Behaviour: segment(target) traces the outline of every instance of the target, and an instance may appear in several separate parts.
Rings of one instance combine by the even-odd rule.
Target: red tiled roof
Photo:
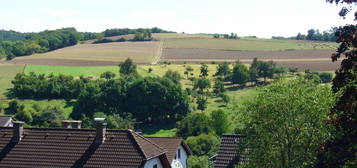
[[[214,164],[214,168],[234,168],[235,165],[243,161],[243,155],[242,155],[237,152],[238,148],[239,140],[240,142],[243,137],[243,136],[235,134],[226,134],[222,136],[221,141],[221,142],[217,156],[215,157]]]
[[[169,160],[169,161],[171,164],[176,154],[177,150],[179,147],[179,145],[182,145],[185,149],[188,154],[191,154],[191,152],[187,145],[184,142],[182,138],[168,137],[145,137],[148,139],[152,142],[153,142],[159,145],[164,148],[167,152],[167,156]]]
[[[168,161],[164,150],[156,145],[150,142],[143,137],[130,130],[107,130],[105,142],[102,144],[94,143],[96,131],[92,129],[73,129],[51,128],[24,128],[24,135],[22,140],[17,144],[11,141],[13,132],[12,128],[0,127],[0,167],[5,167],[9,168],[14,167],[19,168],[42,167],[99,167],[97,168],[118,167],[128,168],[135,167],[142,167],[145,161],[157,156],[167,165]]]

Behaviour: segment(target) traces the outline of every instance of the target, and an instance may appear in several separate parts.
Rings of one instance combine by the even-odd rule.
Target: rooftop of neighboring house
[[[145,137],[131,130],[108,130],[104,127],[97,127],[97,129],[61,128],[23,128],[20,122],[15,122],[14,127],[0,127],[0,167],[14,167],[18,168],[41,167],[104,167],[108,168],[113,167],[143,167],[146,162],[151,159],[156,158],[160,160],[164,167],[171,167],[166,152],[166,147],[162,147]],[[174,145],[178,142],[174,139],[172,139]]]
[[[214,168],[234,168],[235,165],[241,162],[245,162],[245,158],[244,155],[243,155],[238,152],[238,146],[241,141],[243,137],[242,135],[234,134],[226,134],[221,137],[221,142],[217,155],[215,156],[214,163]]]

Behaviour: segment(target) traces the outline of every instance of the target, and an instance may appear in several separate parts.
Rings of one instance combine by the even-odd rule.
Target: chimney
[[[106,129],[107,123],[105,121],[107,120],[104,118],[95,118],[94,121],[95,119],[96,127],[96,132],[95,143],[101,144],[104,143],[106,136]]]
[[[23,126],[24,122],[18,121],[14,121],[13,124],[13,135],[12,142],[18,143],[19,142],[20,142],[23,137]]]
[[[81,127],[81,125],[82,121],[68,120],[63,120],[61,121],[62,125],[62,128],[75,128],[80,129]]]

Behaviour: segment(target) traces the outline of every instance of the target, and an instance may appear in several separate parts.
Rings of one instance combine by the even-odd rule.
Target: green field
[[[259,39],[245,39],[247,38],[239,39],[224,39],[202,38],[178,38],[174,39],[164,39],[164,48],[198,48],[203,49],[226,50],[251,51],[275,51],[296,50],[300,50],[323,49],[336,49],[336,43],[324,42],[300,41],[286,40],[281,40]]]

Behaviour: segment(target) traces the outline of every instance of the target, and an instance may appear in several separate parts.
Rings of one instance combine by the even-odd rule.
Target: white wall
[[[157,164],[157,168],[163,168],[163,167],[159,158],[157,157],[158,158],[154,158],[150,160],[149,160],[145,163],[144,168],[153,168],[154,165]]]
[[[177,160],[182,164],[183,168],[187,168],[187,163],[186,165],[188,157],[186,150],[184,149],[182,145],[180,145],[179,148],[181,152],[181,156],[179,160],[178,155],[178,149],[176,152],[176,160]]]

